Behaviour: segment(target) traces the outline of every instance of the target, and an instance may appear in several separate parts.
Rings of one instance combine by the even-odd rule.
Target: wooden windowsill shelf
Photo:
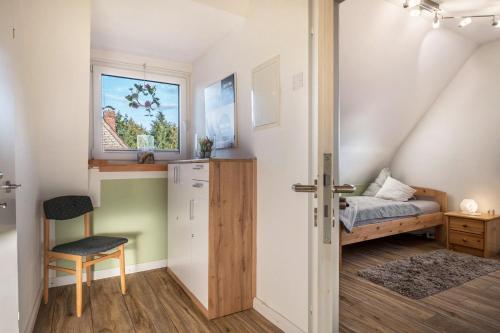
[[[168,170],[168,165],[159,163],[151,164],[143,164],[128,162],[113,162],[106,160],[89,160],[89,168],[99,168],[99,172],[124,172],[157,171],[163,171],[163,172]]]

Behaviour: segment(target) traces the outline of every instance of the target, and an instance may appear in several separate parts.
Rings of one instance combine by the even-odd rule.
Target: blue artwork
[[[215,148],[219,149],[235,147],[236,136],[235,131],[235,111],[236,107],[235,98],[235,74],[233,74],[213,84],[205,89],[205,103],[206,135],[210,138],[215,140]]]

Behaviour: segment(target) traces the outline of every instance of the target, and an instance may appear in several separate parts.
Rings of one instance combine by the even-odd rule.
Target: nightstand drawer
[[[449,228],[452,230],[460,231],[464,232],[477,234],[481,235],[484,234],[484,222],[470,219],[459,218],[451,217],[449,223]]]
[[[450,231],[449,237],[449,241],[451,244],[455,244],[463,246],[468,247],[479,249],[484,249],[484,240],[482,236],[460,232],[452,231]]]

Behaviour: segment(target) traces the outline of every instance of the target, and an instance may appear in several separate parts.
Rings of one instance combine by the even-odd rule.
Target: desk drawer
[[[484,233],[484,222],[470,219],[457,218],[451,217],[449,223],[450,223],[449,227],[452,231],[453,230],[469,233],[475,233],[473,234],[483,235]]]
[[[449,241],[451,244],[455,244],[467,247],[479,249],[484,249],[484,240],[482,236],[477,236],[479,235],[465,233],[461,232],[451,231],[449,237]]]
[[[192,163],[191,165],[190,163],[191,171],[190,173],[193,180],[209,181],[209,163]]]

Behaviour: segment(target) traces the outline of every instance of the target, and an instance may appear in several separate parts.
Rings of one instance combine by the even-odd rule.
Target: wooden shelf
[[[154,163],[156,164],[142,164],[127,162],[111,162],[107,160],[89,160],[89,168],[99,168],[99,172],[127,172],[154,171],[168,171],[168,165],[166,164]]]

